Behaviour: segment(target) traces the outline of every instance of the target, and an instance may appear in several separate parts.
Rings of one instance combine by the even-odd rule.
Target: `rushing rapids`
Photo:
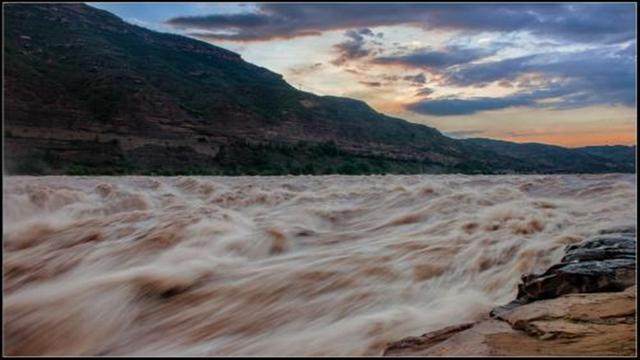
[[[603,175],[511,176],[419,176],[175,177],[6,177],[3,192],[3,299],[5,353],[15,355],[380,355],[389,341],[478,319],[493,307],[513,300],[521,274],[542,271],[562,258],[565,245],[577,243],[600,229],[636,223],[636,175]]]

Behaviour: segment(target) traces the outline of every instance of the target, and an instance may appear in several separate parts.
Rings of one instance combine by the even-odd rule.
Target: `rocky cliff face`
[[[634,171],[633,161],[613,162],[600,152],[582,153],[560,148],[562,161],[509,151],[448,138],[435,129],[379,114],[361,101],[329,96],[318,96],[297,90],[285,82],[280,75],[246,62],[237,54],[203,42],[181,36],[159,33],[126,23],[110,13],[81,4],[10,4],[5,6],[5,118],[6,170],[15,173],[141,173],[160,170],[181,173],[252,173],[268,174],[291,173],[451,172],[594,172]]]
[[[636,350],[635,318],[637,288],[635,284],[636,246],[635,226],[630,228],[604,230],[597,236],[580,244],[567,246],[565,258],[542,274],[524,275],[519,288],[517,298],[509,304],[495,308],[487,318],[478,322],[461,324],[389,344],[384,353],[385,356],[492,356],[543,356],[556,355],[591,356],[634,355]]]

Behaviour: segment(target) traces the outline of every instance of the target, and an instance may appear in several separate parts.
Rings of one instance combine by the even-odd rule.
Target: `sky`
[[[379,112],[434,127],[449,136],[458,138],[481,137],[520,142],[538,142],[573,147],[589,145],[636,144],[636,3],[316,3],[87,3],[113,13],[128,22],[154,30],[185,35],[237,52],[247,61],[280,73],[295,88],[321,95],[345,96],[365,101]]]

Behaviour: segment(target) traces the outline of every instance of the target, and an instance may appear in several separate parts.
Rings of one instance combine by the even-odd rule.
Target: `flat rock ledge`
[[[636,300],[635,270],[636,260],[636,226],[619,228],[602,230],[595,236],[579,244],[569,245],[561,262],[541,274],[530,274],[522,276],[516,299],[508,304],[494,308],[482,321],[451,326],[415,337],[409,337],[389,344],[382,356],[585,356],[632,356],[636,354],[636,335],[635,330]]]

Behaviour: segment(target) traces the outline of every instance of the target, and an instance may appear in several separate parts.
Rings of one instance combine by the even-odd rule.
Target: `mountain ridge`
[[[239,54],[198,40],[174,34],[157,32],[127,23],[111,13],[82,4],[6,4],[3,10],[5,26],[5,148],[10,155],[5,170],[11,173],[56,174],[147,173],[183,174],[196,173],[237,175],[242,174],[402,173],[609,172],[635,172],[635,158],[619,150],[614,160],[599,149],[584,150],[553,148],[556,160],[540,159],[525,146],[507,145],[515,154],[501,152],[505,144],[471,139],[456,140],[445,136],[436,129],[379,113],[361,100],[331,96],[319,96],[295,89],[278,74],[243,60]]]

